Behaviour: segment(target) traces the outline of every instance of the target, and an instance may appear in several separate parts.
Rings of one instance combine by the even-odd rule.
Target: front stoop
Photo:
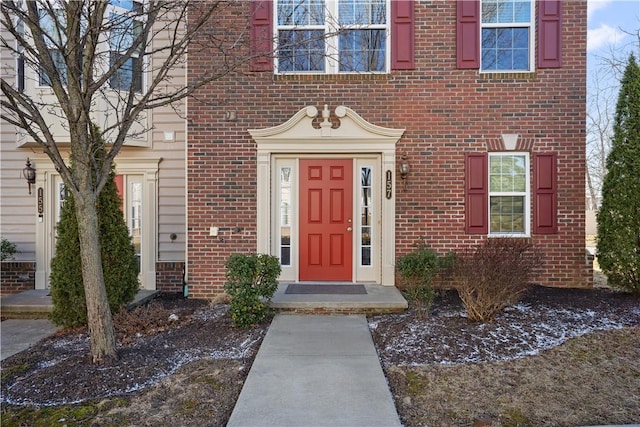
[[[271,307],[279,312],[319,314],[379,314],[401,312],[407,309],[408,303],[397,288],[393,286],[384,286],[376,284],[365,284],[366,294],[284,294],[289,283],[281,283],[271,301]]]
[[[47,318],[53,307],[50,290],[46,289],[33,289],[16,294],[3,297],[0,302],[1,312],[3,318]],[[133,301],[127,306],[130,308],[145,304],[157,296],[158,291],[142,289],[138,291]]]

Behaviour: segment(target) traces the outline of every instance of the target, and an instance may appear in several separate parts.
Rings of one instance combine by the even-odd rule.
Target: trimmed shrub
[[[428,312],[436,293],[432,286],[432,281],[439,270],[439,259],[436,253],[428,248],[421,242],[415,251],[406,254],[398,258],[396,265],[396,269],[402,278],[405,284],[403,292],[409,303],[420,317],[425,316]]]
[[[225,290],[231,298],[230,309],[233,325],[239,327],[248,327],[262,322],[273,314],[268,304],[278,288],[277,278],[282,270],[277,257],[265,254],[253,254],[249,255],[239,254],[232,254],[225,265],[227,282],[223,285]]]
[[[507,306],[512,305],[519,301],[529,289],[540,270],[542,263],[542,253],[536,246],[526,240],[510,238],[490,238],[483,243],[456,256],[453,267],[453,278],[454,284],[469,317],[473,321],[490,321]]]
[[[115,172],[111,171],[111,176],[98,197],[98,218],[102,261],[105,286],[111,312],[116,314],[122,306],[132,301],[139,289],[138,273],[139,269],[134,247],[120,207],[121,200],[114,181]],[[55,324],[69,327],[87,324],[87,312],[80,255],[78,227],[75,212],[75,204],[73,196],[67,191],[57,230],[56,253],[51,263],[50,283],[53,308],[50,317]]]

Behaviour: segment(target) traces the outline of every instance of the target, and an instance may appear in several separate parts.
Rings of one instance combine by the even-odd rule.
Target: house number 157
[[[387,169],[386,174],[386,197],[387,199],[391,199],[392,195],[392,171]]]

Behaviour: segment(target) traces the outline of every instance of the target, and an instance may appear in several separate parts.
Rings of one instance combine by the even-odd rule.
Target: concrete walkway
[[[259,350],[229,421],[228,427],[252,426],[334,426],[349,427],[353,426],[382,427],[401,426],[399,418],[376,352],[365,317],[361,315],[345,316],[324,316],[279,314],[274,319]]]
[[[0,322],[0,328],[1,341],[0,344],[0,360],[3,360],[28,348],[42,339],[56,332],[58,328],[50,321],[46,319],[10,319]]]

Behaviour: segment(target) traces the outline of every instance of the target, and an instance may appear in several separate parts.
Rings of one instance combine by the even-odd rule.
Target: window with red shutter
[[[405,70],[414,68],[414,0],[387,0],[383,3],[377,0],[321,2],[284,2],[279,5],[276,0],[255,0],[250,2],[251,18],[250,43],[252,59],[249,66],[252,71],[274,71],[273,48],[277,50],[278,58],[275,64],[277,73],[339,73],[362,72],[387,72],[391,69]],[[277,34],[277,47],[274,43],[274,34]],[[296,3],[305,3],[304,7],[298,7]],[[338,55],[332,52],[337,45]],[[391,61],[386,58],[389,49]],[[274,6],[278,12],[274,17]],[[339,22],[339,29],[334,27]]]
[[[561,0],[538,0],[538,68],[557,68],[561,67],[562,61],[562,50],[561,46],[562,30],[562,21]]]
[[[487,234],[488,230],[488,193],[487,189],[488,185],[487,168],[487,153],[467,153],[465,160],[465,226],[467,234]]]
[[[534,155],[534,214],[534,233],[539,234],[557,234],[557,159],[555,153],[543,153]]]

